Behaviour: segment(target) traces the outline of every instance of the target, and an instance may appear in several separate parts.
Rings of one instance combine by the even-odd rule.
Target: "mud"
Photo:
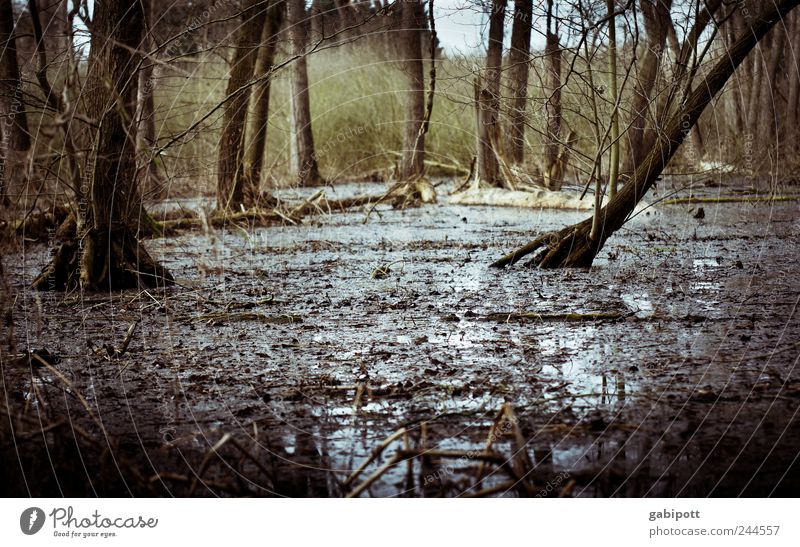
[[[408,447],[481,452],[497,412],[507,402],[514,408],[529,460],[527,496],[750,496],[795,494],[800,486],[800,395],[798,302],[800,298],[800,207],[797,202],[703,204],[704,219],[695,219],[697,205],[648,207],[611,238],[591,270],[543,271],[516,267],[503,271],[490,270],[487,264],[541,232],[584,219],[586,212],[432,205],[400,212],[383,208],[365,224],[363,211],[318,217],[300,226],[194,233],[145,243],[169,268],[181,285],[160,291],[101,294],[36,294],[26,288],[49,256],[45,246],[32,245],[2,259],[13,290],[17,355],[2,354],[5,397],[30,415],[69,419],[103,438],[118,458],[134,463],[158,495],[346,495],[345,479],[391,432],[408,427]],[[481,486],[475,486],[478,460],[467,456],[440,462],[418,458],[391,468],[361,495],[458,496],[505,482],[501,471],[487,466]],[[69,387],[49,370],[19,358],[24,350],[46,348]],[[502,432],[494,438],[493,449],[511,460],[515,450],[513,435]],[[555,314],[617,314],[617,318],[558,319]],[[91,422],[74,392],[83,395],[103,425]],[[139,321],[126,352],[114,357],[134,321]],[[547,319],[502,318],[521,311],[543,314]],[[404,443],[400,438],[377,460],[386,462]],[[74,472],[91,482],[94,471],[91,462]],[[520,495],[520,489],[509,486],[493,495]],[[373,462],[356,483],[380,465]],[[34,384],[49,395],[37,398]]]

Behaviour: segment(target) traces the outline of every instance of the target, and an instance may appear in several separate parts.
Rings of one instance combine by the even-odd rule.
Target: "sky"
[[[481,8],[476,5],[476,0],[434,0],[434,11],[437,34],[441,45],[448,54],[467,54],[476,53],[485,49],[486,45],[485,34],[487,30],[488,15],[481,12]],[[513,2],[509,2],[506,15],[505,44],[508,48],[510,40],[512,17],[508,16],[513,13]],[[534,31],[532,35],[531,49],[540,49],[544,47],[544,40],[540,34]],[[534,19],[535,29],[539,26]]]
[[[483,51],[486,46],[485,35],[487,28],[488,17],[477,4],[479,0],[434,0],[434,11],[437,33],[441,46],[448,54],[473,54]],[[512,18],[508,16],[513,12],[513,2],[509,2],[507,8],[505,40],[507,48],[510,40]],[[539,33],[533,32],[531,49],[540,49],[544,47],[544,41]],[[87,1],[90,14],[93,9],[94,0]],[[73,4],[69,0],[68,8]],[[173,1],[186,1],[184,0],[169,0]]]
[[[434,0],[434,12],[437,34],[441,46],[449,53],[472,53],[485,47],[483,37],[484,28],[487,16],[479,12],[470,0]]]

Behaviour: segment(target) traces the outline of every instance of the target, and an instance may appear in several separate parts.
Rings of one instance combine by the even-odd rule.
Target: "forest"
[[[800,318],[800,61],[800,0],[185,0],[0,0],[0,454],[0,491],[4,496],[89,497],[752,497],[793,495],[800,487]]]

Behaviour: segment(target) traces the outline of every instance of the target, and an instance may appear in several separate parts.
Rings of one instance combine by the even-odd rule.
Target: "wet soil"
[[[518,266],[502,271],[487,268],[493,260],[541,232],[584,219],[586,213],[436,205],[401,211],[383,209],[365,225],[363,212],[318,216],[299,226],[222,230],[147,241],[148,250],[169,268],[181,285],[160,291],[101,294],[37,294],[25,288],[46,262],[49,250],[37,244],[2,258],[16,298],[13,312],[18,356],[2,353],[4,395],[11,404],[46,423],[62,418],[99,437],[115,458],[135,465],[156,495],[346,495],[345,479],[391,433],[406,426],[408,448],[466,451],[468,455],[448,460],[417,459],[390,468],[361,495],[459,496],[496,486],[494,495],[585,496],[731,496],[794,495],[800,487],[800,371],[800,321],[797,308],[800,297],[800,207],[799,202],[702,204],[705,218],[695,218],[698,205],[662,205],[645,209],[610,239],[591,270],[539,271]],[[513,408],[527,451],[526,490],[507,485],[502,470],[487,466],[477,486],[477,457],[504,402]],[[492,450],[516,462],[520,451],[511,432],[500,429],[492,438]],[[18,358],[23,350],[46,348],[67,383],[48,369]],[[97,494],[105,492],[91,461],[74,470]],[[402,436],[365,470],[358,483],[404,446]],[[135,321],[136,331],[123,355],[113,355]],[[103,427],[89,419],[77,394],[85,398]]]

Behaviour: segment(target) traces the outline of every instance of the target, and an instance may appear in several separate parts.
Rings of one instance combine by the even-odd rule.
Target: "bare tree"
[[[620,152],[619,100],[617,62],[617,49],[615,4],[614,0],[606,0],[608,18],[608,64],[610,99],[613,106],[611,114],[610,126],[609,181],[609,196],[613,197],[617,191],[618,183]]]
[[[503,184],[498,161],[499,129],[498,125],[499,111],[504,25],[506,5],[506,0],[493,0],[489,17],[489,28],[486,67],[482,76],[475,77],[474,88],[477,118],[478,179],[482,182],[494,186],[499,186]]]
[[[82,288],[88,290],[115,290],[142,285],[154,286],[172,283],[173,279],[167,270],[152,258],[138,240],[141,212],[141,204],[136,184],[135,136],[130,131],[137,101],[137,80],[136,71],[143,32],[143,16],[140,0],[99,0],[95,3],[87,78],[83,96],[87,115],[93,122],[92,146],[84,170],[89,179],[89,208],[80,210],[78,239],[62,244],[52,261],[34,282],[34,287],[41,290],[65,289],[77,283],[75,272],[79,269]],[[35,8],[35,0],[29,2]]]
[[[799,4],[800,0],[777,0],[764,5],[759,14],[749,13],[747,19],[747,29],[715,64],[705,74],[703,80],[691,87],[696,72],[687,64],[681,65],[697,47],[699,37],[694,28],[688,33],[674,72],[673,97],[680,97],[665,126],[659,131],[657,140],[625,186],[598,213],[603,222],[601,229],[592,236],[592,217],[556,232],[544,234],[494,263],[493,267],[503,267],[516,262],[526,255],[540,251],[532,260],[537,266],[547,268],[570,267],[589,267],[608,238],[624,225],[638,203],[647,193],[687,136],[692,126],[697,123],[705,108],[723,88],[736,69],[766,34]],[[695,27],[701,22],[698,15]]]
[[[783,25],[778,25],[770,31],[764,39],[764,47],[759,48],[764,65],[764,72],[761,81],[761,88],[758,92],[760,103],[757,108],[760,117],[756,132],[762,143],[769,143],[777,135],[776,129],[778,122],[776,105],[779,101],[778,93],[781,63],[783,59],[786,40],[786,30]]]
[[[530,45],[532,25],[533,5],[533,0],[515,0],[511,39],[511,45],[508,57],[508,74],[512,96],[510,101],[509,130],[507,149],[507,159],[513,164],[523,163],[524,155],[527,93],[530,63]]]
[[[250,205],[246,199],[245,190],[243,161],[245,133],[250,95],[252,87],[248,83],[253,76],[262,30],[265,25],[267,10],[263,0],[242,0],[239,24],[235,37],[235,50],[230,65],[230,72],[226,92],[227,101],[223,115],[223,127],[219,145],[217,187],[217,208],[221,211],[237,211]]]
[[[284,17],[286,5],[284,0],[271,0],[261,38],[261,43],[253,76],[261,82],[255,87],[252,100],[253,104],[253,122],[249,130],[252,137],[248,139],[247,156],[248,181],[255,190],[260,187],[263,162],[266,152],[267,134],[272,76],[279,37],[279,33]]]
[[[543,90],[546,99],[545,110],[545,134],[542,158],[542,172],[545,186],[552,190],[560,190],[563,178],[565,163],[561,158],[564,150],[561,144],[562,111],[561,98],[562,85],[561,78],[561,67],[562,55],[557,26],[557,21],[553,13],[553,0],[547,0],[546,28],[545,65],[545,74]]]
[[[0,204],[7,204],[6,183],[16,178],[15,174],[20,171],[19,153],[29,150],[31,145],[25,109],[23,102],[23,89],[19,69],[14,31],[14,18],[12,0],[0,0],[0,135],[3,139],[0,143],[0,153],[4,162],[2,171],[0,171]]]
[[[160,173],[158,160],[155,156],[156,144],[156,136],[154,94],[155,82],[154,68],[155,64],[153,59],[143,59],[138,79],[138,98],[136,118],[137,124],[137,139],[139,186],[143,194],[150,196],[163,196],[165,190],[164,183]],[[152,14],[153,0],[141,0],[144,12],[145,30],[143,45],[145,51],[150,51],[154,43],[152,36]]]
[[[793,12],[787,21],[787,31],[790,37],[787,55],[789,69],[787,75],[789,81],[788,84],[784,142],[790,142],[790,151],[795,152],[800,151],[800,114],[800,12]]]
[[[404,180],[413,179],[422,175],[424,171],[425,149],[425,136],[422,131],[425,115],[425,88],[422,52],[422,40],[425,21],[424,7],[421,0],[412,0],[401,3],[402,17],[402,30],[401,47],[407,78],[406,108],[404,129],[403,152],[400,171],[400,178]]]
[[[672,0],[658,0],[654,3],[648,0],[643,0],[638,3],[643,16],[646,38],[635,84],[629,126],[626,135],[628,151],[623,164],[622,173],[632,173],[642,161],[647,151],[651,148],[656,136],[654,123],[648,124],[648,120],[654,121],[656,114],[652,99],[652,93],[661,65],[668,32],[671,25],[670,12]]]
[[[287,0],[287,23],[291,46],[291,54],[297,57],[292,63],[292,113],[293,129],[297,154],[296,155],[296,166],[298,182],[301,186],[323,184],[324,180],[320,174],[317,161],[312,130],[312,121],[310,109],[309,88],[306,55],[309,27],[309,21],[307,17],[304,0]]]

